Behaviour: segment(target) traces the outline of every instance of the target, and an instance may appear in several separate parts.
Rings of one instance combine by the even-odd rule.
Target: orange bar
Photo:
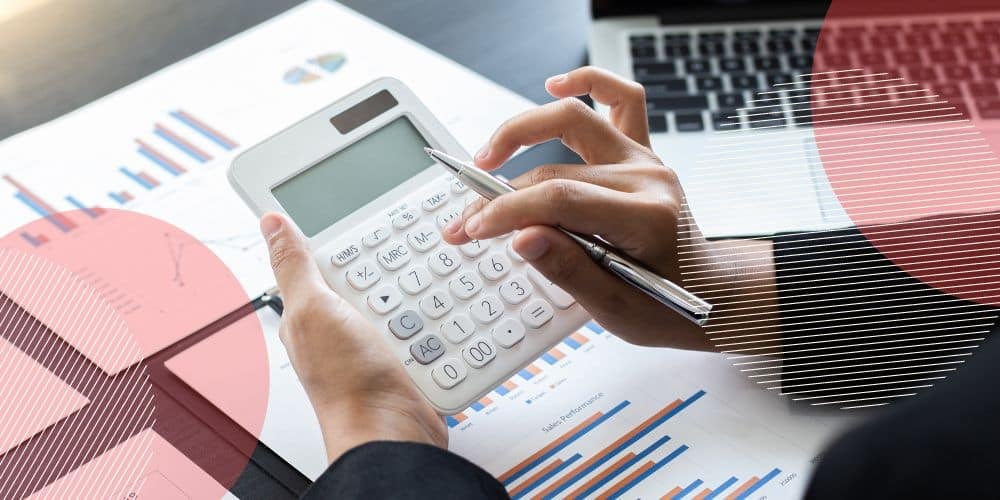
[[[568,494],[568,498],[577,498],[582,496],[583,492],[609,475],[620,466],[629,460],[635,457],[634,453],[630,452],[614,463],[606,468],[605,470],[584,483],[574,491]]]
[[[661,500],[667,500],[672,499],[675,495],[683,490],[682,486],[677,486],[665,494],[659,499]]]
[[[524,488],[532,484],[541,477],[550,472],[562,464],[564,460],[558,459],[542,469],[535,474],[530,476],[523,481],[520,486],[508,492],[510,497],[514,497],[520,494]]]
[[[572,334],[571,333],[570,338],[571,338],[580,344],[585,344],[590,341],[587,337],[580,333],[576,332]]]
[[[538,375],[542,370],[533,364],[526,366],[526,370],[534,375]]]
[[[558,360],[562,360],[565,356],[562,352],[557,349],[554,348],[549,351],[548,350],[548,354],[552,356],[556,359]]]
[[[616,493],[627,484],[654,466],[654,462],[650,461],[621,480],[617,482],[609,489],[597,498],[597,500],[607,500],[608,498]]]
[[[479,400],[479,403],[485,406],[491,405],[493,401],[488,397],[484,397]]]
[[[578,466],[570,472],[564,475],[561,479],[544,490],[539,496],[545,496],[562,486],[564,482],[571,480],[578,473],[594,464],[623,443],[627,441],[640,432],[647,426],[654,421],[672,410],[682,403],[682,400],[678,399],[673,402],[634,428],[634,429],[603,449],[592,457]]]
[[[509,390],[513,390],[517,388],[517,384],[512,381],[513,380],[507,380],[502,386]]]
[[[706,488],[701,491],[698,495],[693,498],[693,500],[702,500],[710,494],[713,493],[711,489]]]
[[[465,421],[468,417],[463,413],[458,413],[454,415],[452,415],[453,418],[459,422]]]
[[[736,500],[742,493],[748,489],[760,479],[756,476],[753,476],[744,483],[736,490],[728,495],[725,500]]]
[[[541,456],[555,448],[598,419],[603,416],[603,412],[597,412],[579,424],[545,447],[539,450],[519,463],[503,474],[498,477],[499,481],[503,482],[523,467],[539,458]]]

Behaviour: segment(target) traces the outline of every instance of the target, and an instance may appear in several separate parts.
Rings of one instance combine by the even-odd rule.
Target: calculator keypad
[[[443,244],[441,231],[449,222],[461,216],[466,205],[481,198],[460,181],[444,179],[437,187],[404,203],[385,217],[365,226],[369,229],[358,236],[336,242],[325,255],[330,271],[342,273],[350,287],[357,292],[357,302],[365,302],[389,339],[410,355],[404,364],[410,367],[426,366],[420,377],[447,391],[467,383],[481,370],[496,371],[486,366],[509,349],[518,353],[517,347],[533,335],[540,335],[559,310],[571,307],[576,301],[529,265],[513,250],[509,233],[492,240],[474,241],[458,246]]]

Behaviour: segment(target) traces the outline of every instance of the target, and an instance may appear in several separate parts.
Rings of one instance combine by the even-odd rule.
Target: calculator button
[[[449,283],[449,287],[454,295],[463,300],[469,299],[478,293],[483,287],[483,281],[477,274],[470,272],[466,272],[461,274]]]
[[[471,204],[484,198],[473,190],[466,195],[464,202],[466,207]]]
[[[475,337],[462,351],[462,355],[467,364],[475,368],[480,368],[491,362],[496,356],[496,350],[490,341],[483,337]]]
[[[482,324],[487,324],[497,319],[503,314],[504,306],[496,296],[492,295],[486,295],[473,302],[470,308],[470,312],[475,320]]]
[[[475,332],[475,325],[467,315],[459,314],[450,318],[440,326],[442,333],[448,341],[454,344],[458,344],[462,342]]]
[[[489,248],[489,241],[473,240],[465,244],[459,246],[460,251],[467,257],[474,258],[479,256]]]
[[[465,183],[458,179],[454,179],[450,182],[450,186],[452,193],[458,194],[465,193],[469,188]]]
[[[525,259],[513,249],[513,240],[506,245],[508,255],[510,256],[513,261],[521,263],[525,262]]]
[[[407,240],[411,247],[417,251],[422,253],[430,250],[440,242],[441,238],[440,233],[428,225],[422,225],[411,232],[407,234]]]
[[[495,281],[504,277],[510,270],[512,264],[509,258],[504,253],[494,253],[479,262],[478,267],[481,274],[488,280]]]
[[[451,311],[454,305],[453,299],[443,290],[439,289],[435,289],[427,296],[420,300],[419,305],[424,314],[433,319],[438,319],[448,312]]]
[[[435,221],[439,229],[443,229],[450,221],[460,216],[463,210],[462,208],[455,208],[447,210],[446,212],[436,215]]]
[[[401,304],[402,300],[402,295],[396,287],[390,286],[383,286],[378,289],[368,297],[368,303],[370,308],[378,314],[385,314],[393,310]]]
[[[539,328],[546,324],[553,318],[554,314],[552,306],[547,302],[541,299],[535,299],[528,303],[521,311],[521,318],[524,323],[533,328]]]
[[[450,389],[465,379],[467,375],[467,368],[456,358],[447,358],[438,366],[432,369],[431,374],[435,382],[443,389]]]
[[[397,270],[409,262],[411,257],[409,251],[405,245],[397,241],[391,243],[377,253],[377,257],[381,265],[386,269],[392,271]]]
[[[528,267],[528,276],[536,285],[544,291],[545,295],[549,297],[558,308],[563,309],[568,308],[576,302],[574,298],[562,289],[553,283],[533,267]]]
[[[362,242],[364,246],[371,248],[375,247],[385,242],[389,237],[391,233],[388,227],[383,225],[376,228],[362,237]]]
[[[461,264],[462,259],[453,246],[446,246],[431,254],[428,260],[428,264],[432,272],[440,276],[447,276],[457,269]]]
[[[418,220],[420,215],[418,211],[410,208],[395,216],[392,220],[392,225],[397,229],[403,229],[410,226]]]
[[[381,272],[373,262],[366,260],[356,264],[347,271],[347,279],[350,285],[356,290],[361,291],[368,289],[380,280],[381,276]]]
[[[423,200],[422,207],[426,212],[431,212],[440,208],[449,200],[449,194],[445,191],[440,191]]]
[[[495,342],[502,347],[507,348],[511,348],[523,339],[525,335],[525,328],[520,322],[512,318],[507,318],[499,323],[492,331],[492,336]]]
[[[534,288],[530,281],[522,276],[515,276],[501,284],[499,288],[500,295],[507,303],[516,305],[527,299],[532,293]]]
[[[406,271],[403,275],[399,276],[398,281],[399,286],[409,295],[415,295],[421,292],[431,285],[432,278],[427,269],[421,266],[416,266]]]
[[[343,266],[352,261],[360,255],[360,251],[357,244],[351,244],[345,247],[344,247],[336,252],[330,257],[331,263],[339,267]]]
[[[406,310],[392,318],[388,324],[390,331],[399,339],[406,340],[423,330],[424,324],[417,312],[412,310]]]
[[[437,335],[433,334],[429,334],[421,338],[410,346],[410,352],[413,358],[418,362],[425,365],[429,364],[445,353],[445,345]]]

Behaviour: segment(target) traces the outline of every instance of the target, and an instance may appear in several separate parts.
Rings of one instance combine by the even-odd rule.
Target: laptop
[[[1000,12],[981,8],[948,13],[920,12],[889,5],[884,14],[854,18],[839,14],[824,21],[830,2],[811,0],[673,0],[658,2],[593,0],[589,47],[591,64],[644,84],[653,147],[667,165],[677,171],[685,187],[689,205],[704,233],[709,237],[754,236],[842,227],[852,224],[835,197],[817,151],[809,109],[809,80],[839,70],[851,70],[918,83],[923,91],[943,97],[984,130],[996,129],[1000,118]],[[736,147],[738,135],[745,144],[772,144],[772,150]],[[824,52],[816,52],[821,26],[827,43]],[[775,99],[776,89],[783,90],[784,100]]]

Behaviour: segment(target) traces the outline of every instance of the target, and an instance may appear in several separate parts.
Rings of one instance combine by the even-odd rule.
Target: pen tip
[[[424,152],[430,156],[434,157],[436,152],[435,150],[429,147],[424,147]]]

